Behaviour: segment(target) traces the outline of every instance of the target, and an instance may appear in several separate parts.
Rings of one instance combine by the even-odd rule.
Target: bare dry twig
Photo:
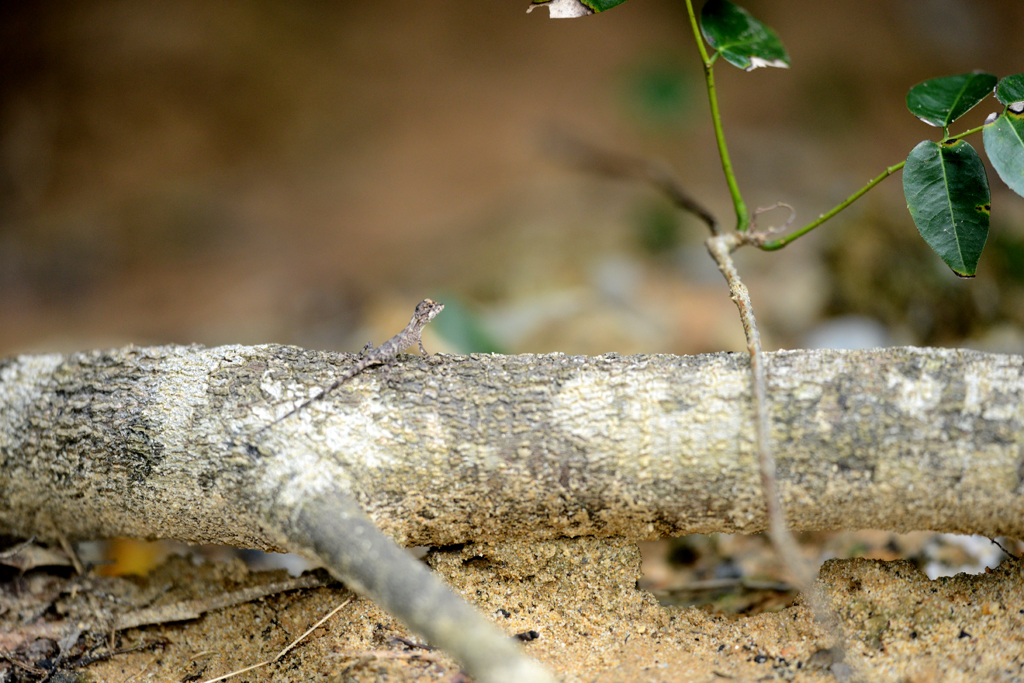
[[[254,601],[272,595],[298,589],[322,587],[333,582],[311,574],[292,579],[247,587],[239,590],[207,597],[177,602],[170,604],[136,610],[118,616],[113,626],[114,631],[143,626],[198,618],[205,612]]]
[[[766,366],[748,289],[741,281],[730,253],[744,242],[744,236],[737,233],[726,234],[706,239],[706,245],[728,284],[731,298],[739,311],[751,360],[755,408],[756,436],[761,478],[769,520],[769,535],[779,557],[785,564],[800,592],[810,594],[814,574],[802,560],[798,546],[788,527],[778,491],[776,476],[776,466],[770,436],[766,389]]]
[[[562,130],[551,130],[544,138],[544,146],[551,155],[565,163],[589,172],[620,179],[639,180],[647,183],[664,193],[677,208],[693,214],[702,220],[714,236],[719,234],[719,223],[712,213],[684,189],[666,164],[650,160],[601,149],[577,138]]]
[[[351,596],[333,609],[282,650],[273,658],[223,675],[203,682],[205,683],[215,683],[277,662],[310,634],[355,599],[355,596]]]

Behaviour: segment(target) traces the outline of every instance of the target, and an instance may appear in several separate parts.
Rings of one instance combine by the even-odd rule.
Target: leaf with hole
[[[990,195],[985,169],[979,156],[972,146],[962,140],[949,143],[921,142],[910,153],[903,171],[903,185],[908,208],[923,239],[959,277],[973,277],[988,234],[990,207]]]
[[[993,166],[1004,183],[1020,196],[1024,197],[1024,113],[1015,112],[1008,106],[1007,111],[985,124],[983,130],[983,139],[986,152]]]
[[[998,80],[994,75],[980,72],[974,72],[952,76],[948,76],[925,81],[911,88],[906,97],[907,108],[917,117],[930,125],[945,128],[962,116],[993,92]]]
[[[706,40],[729,63],[749,71],[759,67],[769,66],[787,68],[790,63],[789,56],[775,32],[752,16],[744,9],[726,0],[709,0],[702,8],[700,18],[701,31]]]

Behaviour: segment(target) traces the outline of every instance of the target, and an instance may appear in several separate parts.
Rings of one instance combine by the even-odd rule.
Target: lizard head
[[[418,320],[422,320],[424,324],[431,321],[435,317],[444,309],[444,305],[429,299],[425,299],[418,304],[415,310],[414,318]]]

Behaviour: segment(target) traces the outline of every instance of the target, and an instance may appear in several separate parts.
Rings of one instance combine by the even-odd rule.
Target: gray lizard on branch
[[[369,367],[376,365],[391,365],[400,353],[416,344],[424,356],[428,355],[422,343],[422,329],[444,309],[444,305],[427,298],[418,304],[408,325],[400,332],[374,349],[371,341],[364,349],[366,355],[325,389],[259,430],[257,434],[296,414],[312,403],[325,397],[350,379]]]

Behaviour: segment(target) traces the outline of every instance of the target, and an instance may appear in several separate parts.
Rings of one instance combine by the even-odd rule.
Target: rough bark
[[[439,364],[410,356],[386,375],[376,369],[358,375],[330,396],[268,430],[258,430],[343,372],[353,358],[277,346],[130,348],[70,355],[26,356],[0,361],[0,533],[47,538],[155,537],[302,552],[322,559],[333,572],[461,660],[481,681],[551,681],[489,624],[459,603],[407,555],[395,551],[374,526],[402,545],[438,545],[480,540],[530,540],[587,535],[641,538],[696,532],[757,532],[767,526],[756,456],[748,356],[446,356]],[[793,529],[915,529],[1024,536],[1024,358],[967,351],[904,348],[856,352],[806,351],[768,354],[768,397],[781,498]]]
[[[253,439],[248,436],[344,369],[352,358],[276,346],[132,348],[70,355],[28,356],[5,360],[0,372],[0,531],[45,537],[156,536],[279,550],[293,545],[280,532],[281,512],[330,488],[349,492],[384,531],[404,546],[584,535],[616,535],[639,538],[696,532],[758,532],[766,526],[755,457],[748,360],[744,355],[666,356],[449,356],[436,365],[409,356],[386,375],[374,369],[353,379],[328,399]],[[769,401],[780,488],[793,529],[919,529],[1018,536],[1024,534],[1024,366],[1022,357],[955,350],[901,348],[858,352],[806,351],[769,354]]]

